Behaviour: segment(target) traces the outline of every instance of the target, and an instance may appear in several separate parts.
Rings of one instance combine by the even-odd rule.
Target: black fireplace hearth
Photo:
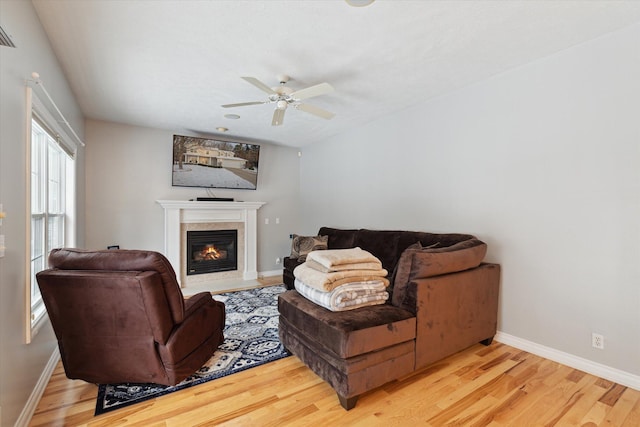
[[[186,260],[187,258],[187,275],[194,275],[237,270],[237,230],[209,230],[205,231],[187,231]]]

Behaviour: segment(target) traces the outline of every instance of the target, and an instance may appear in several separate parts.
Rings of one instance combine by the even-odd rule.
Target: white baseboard
[[[269,277],[281,275],[283,274],[283,269],[278,269],[276,270],[266,271],[260,272],[258,273],[258,277]]]
[[[56,366],[60,359],[60,355],[57,344],[40,377],[37,382],[29,398],[14,425],[14,427],[27,427],[29,424],[37,406],[54,371]]]
[[[526,340],[498,331],[493,339],[502,343],[568,366],[619,384],[638,390],[640,390],[640,376],[595,362]]]

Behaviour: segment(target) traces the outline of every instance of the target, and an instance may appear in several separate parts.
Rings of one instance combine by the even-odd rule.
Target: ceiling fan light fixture
[[[283,100],[278,100],[276,104],[276,107],[281,110],[285,110],[288,106],[288,105],[287,101]]]
[[[347,4],[353,7],[365,7],[373,3],[374,0],[345,0]]]
[[[236,120],[240,118],[240,116],[236,114],[225,114],[224,117],[228,119]]]
[[[223,132],[223,133],[228,131],[229,129],[225,127],[217,127],[216,130],[220,131],[218,132]]]

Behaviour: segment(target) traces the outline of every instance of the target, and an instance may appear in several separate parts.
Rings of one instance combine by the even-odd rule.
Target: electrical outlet
[[[592,333],[592,347],[598,349],[604,349],[604,336],[600,334]]]
[[[282,258],[278,257],[275,262],[276,264],[280,264],[281,263],[281,259]]]

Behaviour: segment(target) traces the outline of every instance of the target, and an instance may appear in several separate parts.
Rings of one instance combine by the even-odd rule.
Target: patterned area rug
[[[278,337],[278,321],[277,296],[286,290],[283,284],[261,288],[213,295],[215,299],[225,303],[226,315],[226,325],[224,331],[224,342],[200,370],[175,386],[166,386],[154,384],[136,384],[132,383],[99,385],[95,414],[97,415],[167,394],[267,363],[290,355],[281,344]]]

